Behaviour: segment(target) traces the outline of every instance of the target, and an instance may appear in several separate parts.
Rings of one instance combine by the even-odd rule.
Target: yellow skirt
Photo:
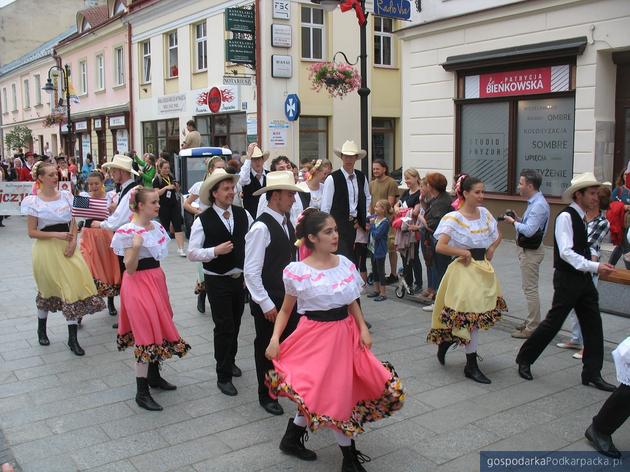
[[[96,287],[89,269],[77,247],[72,257],[65,257],[64,252],[68,242],[55,239],[35,240],[32,251],[33,267],[33,275],[36,282],[38,291],[36,303],[38,309],[53,312],[61,310],[67,320],[81,319],[84,315],[102,311],[105,307],[102,298],[98,297]]]
[[[465,345],[470,342],[470,332],[474,329],[488,329],[501,319],[501,311],[507,311],[507,307],[503,298],[499,281],[493,268],[488,260],[480,261],[473,260],[467,267],[456,259],[448,267],[438,289],[434,304],[431,329],[426,340],[431,343],[452,342]]]

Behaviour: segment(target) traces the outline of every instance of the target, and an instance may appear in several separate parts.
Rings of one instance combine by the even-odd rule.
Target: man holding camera
[[[522,288],[527,302],[528,310],[527,320],[512,333],[512,337],[523,339],[529,338],[530,334],[534,331],[540,322],[541,318],[539,290],[539,269],[544,257],[544,248],[542,241],[546,232],[550,215],[550,207],[543,195],[539,190],[542,182],[542,176],[534,170],[525,169],[520,173],[518,189],[521,196],[527,199],[528,205],[521,219],[512,211],[507,211],[502,221],[513,225],[516,233],[517,251],[522,280]]]

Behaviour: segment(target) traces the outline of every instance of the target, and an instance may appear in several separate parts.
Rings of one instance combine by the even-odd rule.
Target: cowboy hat
[[[249,157],[252,159],[263,158],[263,160],[266,160],[269,156],[269,152],[267,151],[263,153],[259,147],[255,146],[253,150],[252,155]]]
[[[217,168],[211,173],[213,174],[208,175],[202,184],[199,191],[199,199],[204,205],[211,206],[210,197],[210,193],[213,188],[220,182],[224,180],[232,179],[236,183],[239,178],[239,174],[230,174],[226,172],[224,168]]]
[[[102,167],[107,169],[114,168],[122,170],[130,173],[134,175],[140,175],[132,168],[132,162],[133,162],[131,158],[120,154],[115,154],[111,162],[103,163]]]
[[[358,157],[362,159],[367,155],[367,151],[359,149],[359,146],[355,142],[351,140],[346,140],[340,150],[335,148],[334,152],[338,157],[342,157],[344,155],[353,155]]]
[[[602,185],[602,183],[598,181],[592,172],[587,172],[580,174],[576,175],[571,181],[571,185],[564,191],[563,196],[563,200],[566,202],[570,202],[573,200],[573,196],[576,191],[591,187],[598,187]]]
[[[286,190],[298,192],[305,192],[304,188],[295,184],[295,180],[293,172],[289,171],[273,171],[266,174],[266,186],[253,193],[253,196],[258,196],[269,191],[278,190]]]

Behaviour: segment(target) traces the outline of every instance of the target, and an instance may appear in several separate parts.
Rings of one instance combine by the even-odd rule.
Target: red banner
[[[540,68],[535,68],[511,71],[484,74],[480,74],[479,79],[479,97],[484,98],[547,93],[552,91],[551,85],[552,67],[542,67]]]

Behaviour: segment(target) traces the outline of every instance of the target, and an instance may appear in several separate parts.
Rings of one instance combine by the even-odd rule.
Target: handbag
[[[544,227],[536,231],[531,237],[527,237],[518,232],[517,245],[524,249],[538,249],[542,243],[544,235]]]

